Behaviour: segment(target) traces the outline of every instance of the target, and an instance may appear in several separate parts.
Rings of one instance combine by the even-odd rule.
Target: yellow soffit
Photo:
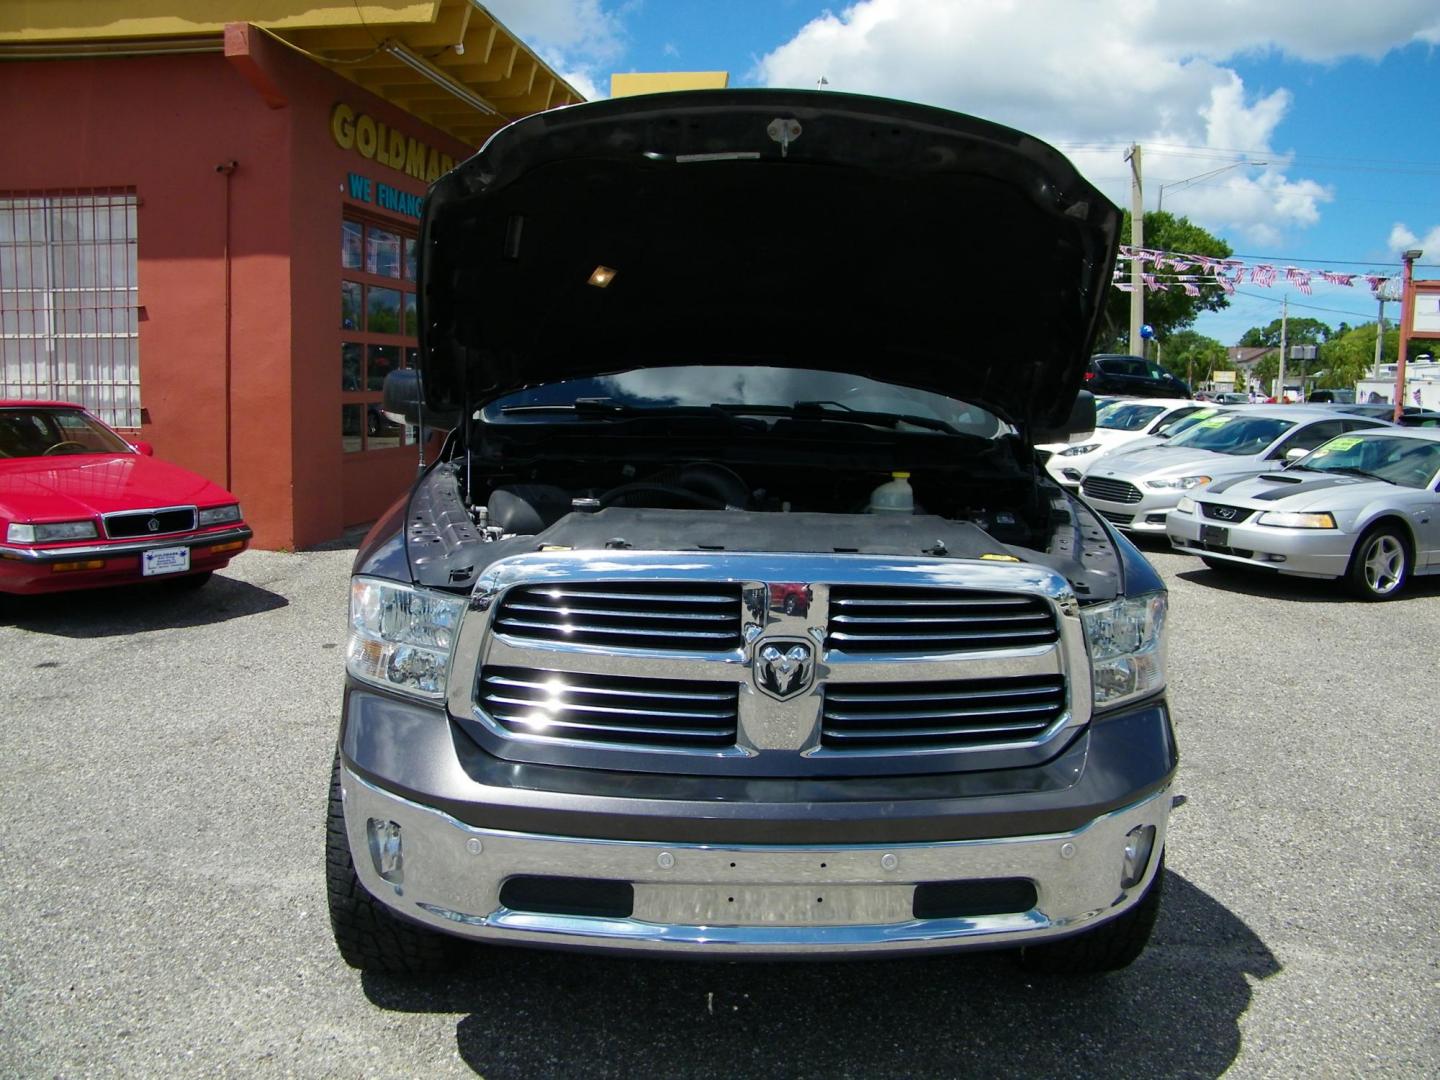
[[[99,55],[140,55],[221,50],[226,23],[251,23],[330,70],[465,143],[477,147],[505,122],[546,109],[579,102],[585,98],[475,0],[329,0],[203,0],[187,3],[159,0],[23,0],[0,5],[0,59],[52,59]]]

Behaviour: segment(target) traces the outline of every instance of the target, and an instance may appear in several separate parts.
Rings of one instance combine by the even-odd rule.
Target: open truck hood
[[[428,407],[451,414],[528,385],[650,366],[694,364],[751,364],[847,372],[976,402],[1025,427],[1058,426],[1068,415],[1081,382],[1111,277],[1121,215],[1054,149],[1022,133],[960,114],[898,101],[814,91],[724,90],[628,97],[544,112],[509,125],[432,188],[423,213],[420,280],[421,364]]]

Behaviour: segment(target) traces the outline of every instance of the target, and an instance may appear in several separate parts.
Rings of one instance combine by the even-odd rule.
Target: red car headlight
[[[94,521],[79,521],[33,524],[12,523],[7,527],[6,541],[12,543],[22,543],[26,544],[87,539],[94,538],[98,535]]]

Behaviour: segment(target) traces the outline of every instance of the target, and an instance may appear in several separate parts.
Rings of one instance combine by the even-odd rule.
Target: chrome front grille
[[[1009,649],[1054,643],[1059,636],[1051,606],[1038,596],[973,590],[858,586],[835,586],[830,593],[830,617],[825,647],[851,654],[876,653],[951,652]]]
[[[741,643],[740,585],[722,583],[624,581],[523,585],[511,589],[501,602],[494,625],[496,631],[511,638],[552,643],[701,652],[711,652],[738,648]]]
[[[674,680],[499,667],[482,668],[476,695],[477,702],[498,724],[516,735],[563,739],[605,745],[686,749],[733,746],[738,736],[738,685],[712,682]]]
[[[1136,486],[1125,481],[1101,477],[1088,476],[1084,479],[1082,490],[1085,496],[1105,501],[1129,504],[1139,502],[1143,495]]]
[[[608,550],[528,553],[498,559],[477,584],[459,629],[453,664],[469,677],[449,680],[448,713],[486,752],[503,761],[627,773],[787,778],[959,772],[1030,767],[1055,757],[1090,717],[1092,692],[1084,638],[1073,593],[1061,575],[1043,566],[893,555]]]
[[[824,687],[821,744],[830,750],[847,751],[961,750],[969,747],[1031,741],[1044,733],[1065,711],[1066,688],[1063,676],[1049,675],[938,682],[911,682],[880,684],[835,684]]]

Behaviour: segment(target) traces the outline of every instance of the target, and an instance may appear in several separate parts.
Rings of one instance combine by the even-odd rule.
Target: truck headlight
[[[1165,593],[1149,593],[1080,609],[1091,660],[1094,705],[1107,707],[1160,690],[1165,685],[1164,624],[1169,601]]]
[[[356,678],[407,694],[430,699],[443,698],[456,634],[466,601],[451,595],[426,591],[378,579],[356,578],[352,583],[350,614],[351,631],[347,646],[347,670]]]
[[[1255,521],[1259,525],[1293,528],[1312,529],[1336,529],[1337,525],[1333,515],[1327,512],[1302,512],[1268,511],[1261,514]]]
[[[1059,452],[1058,456],[1067,457],[1071,457],[1078,456],[1090,453],[1100,448],[1100,443],[1088,443],[1074,446]]]
[[[97,537],[97,531],[93,521],[80,521],[34,524],[11,523],[7,528],[6,541],[12,543],[37,543],[88,539]]]
[[[1197,475],[1170,479],[1149,480],[1145,482],[1148,488],[1163,490],[1188,490],[1210,482],[1211,476]]]

